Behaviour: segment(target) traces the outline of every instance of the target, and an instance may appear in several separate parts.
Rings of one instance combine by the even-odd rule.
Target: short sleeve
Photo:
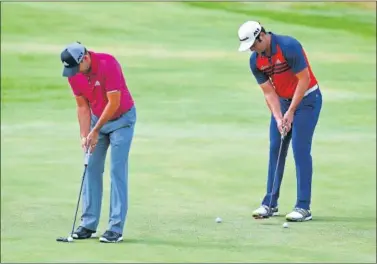
[[[262,84],[269,80],[269,79],[266,74],[265,74],[257,68],[256,61],[256,54],[255,52],[251,55],[250,60],[250,68],[258,84]]]
[[[280,45],[282,50],[282,52],[288,64],[291,68],[294,73],[296,74],[300,72],[308,66],[305,57],[304,52],[302,46],[299,41],[291,37],[285,41]]]
[[[118,61],[114,58],[113,59],[108,61],[106,65],[106,74],[105,79],[106,77],[106,83],[105,88],[107,92],[119,90],[122,87],[123,75],[121,67]]]
[[[82,94],[79,88],[79,86],[76,80],[75,81],[75,77],[69,77],[68,80],[69,83],[73,93],[76,96],[82,96]]]

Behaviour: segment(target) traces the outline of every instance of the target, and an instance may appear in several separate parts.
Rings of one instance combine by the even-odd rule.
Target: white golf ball
[[[283,228],[288,228],[288,223],[286,221],[283,225]]]
[[[221,223],[222,221],[223,220],[219,217],[217,217],[215,221],[217,222],[215,223]]]
[[[67,238],[68,242],[72,242],[73,240],[74,239],[70,236]]]

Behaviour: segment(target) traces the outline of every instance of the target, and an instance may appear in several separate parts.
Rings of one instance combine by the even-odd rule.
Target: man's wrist
[[[281,120],[283,117],[281,114],[279,115],[274,115],[275,120]]]
[[[292,113],[293,113],[297,110],[296,109],[295,107],[290,107],[287,111],[287,112]]]
[[[99,133],[100,129],[98,126],[96,126],[91,130],[94,132]]]

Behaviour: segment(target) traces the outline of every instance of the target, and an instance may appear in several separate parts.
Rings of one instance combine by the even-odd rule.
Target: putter
[[[273,214],[271,209],[272,197],[272,193],[274,189],[275,181],[275,180],[277,176],[277,172],[280,160],[281,153],[282,149],[283,142],[286,135],[286,129],[284,125],[282,129],[281,139],[278,156],[277,162],[274,174],[273,182],[271,192],[270,191],[270,196],[269,211],[265,214],[254,216],[255,219],[266,219],[270,218]]]
[[[77,215],[80,201],[83,185],[86,172],[90,154],[89,149],[89,147],[86,151],[84,161],[84,172],[83,172],[81,184],[80,189],[78,200],[75,213],[72,229],[72,230],[69,237],[60,237],[56,239],[56,241],[61,242],[73,242],[73,240],[72,236],[74,231]]]

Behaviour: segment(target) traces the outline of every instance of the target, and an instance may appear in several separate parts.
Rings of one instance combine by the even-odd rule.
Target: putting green
[[[376,262],[376,257],[376,41],[376,23],[375,8],[362,4],[340,3],[130,3],[60,3],[29,2],[25,3],[2,3],[1,26],[1,98],[1,262],[300,262]],[[138,118],[130,161],[130,205],[124,243],[104,246],[95,239],[67,244],[55,243],[56,237],[67,235],[71,228],[82,172],[82,155],[79,144],[74,98],[66,81],[61,75],[60,51],[67,44],[77,40],[97,51],[113,53],[122,63],[129,87],[136,101]],[[306,49],[323,94],[323,108],[314,139],[313,221],[282,228],[283,216],[259,222],[252,220],[251,213],[259,204],[264,194],[268,155],[268,136],[269,114],[261,92],[249,70],[247,54],[238,52],[237,30],[240,24],[249,19],[259,19],[268,30],[297,37]],[[282,215],[291,211],[296,199],[295,167],[290,149],[279,204]],[[106,231],[109,211],[109,164],[108,160],[104,181],[104,198],[99,233]],[[222,224],[215,223],[216,217],[222,217]]]

